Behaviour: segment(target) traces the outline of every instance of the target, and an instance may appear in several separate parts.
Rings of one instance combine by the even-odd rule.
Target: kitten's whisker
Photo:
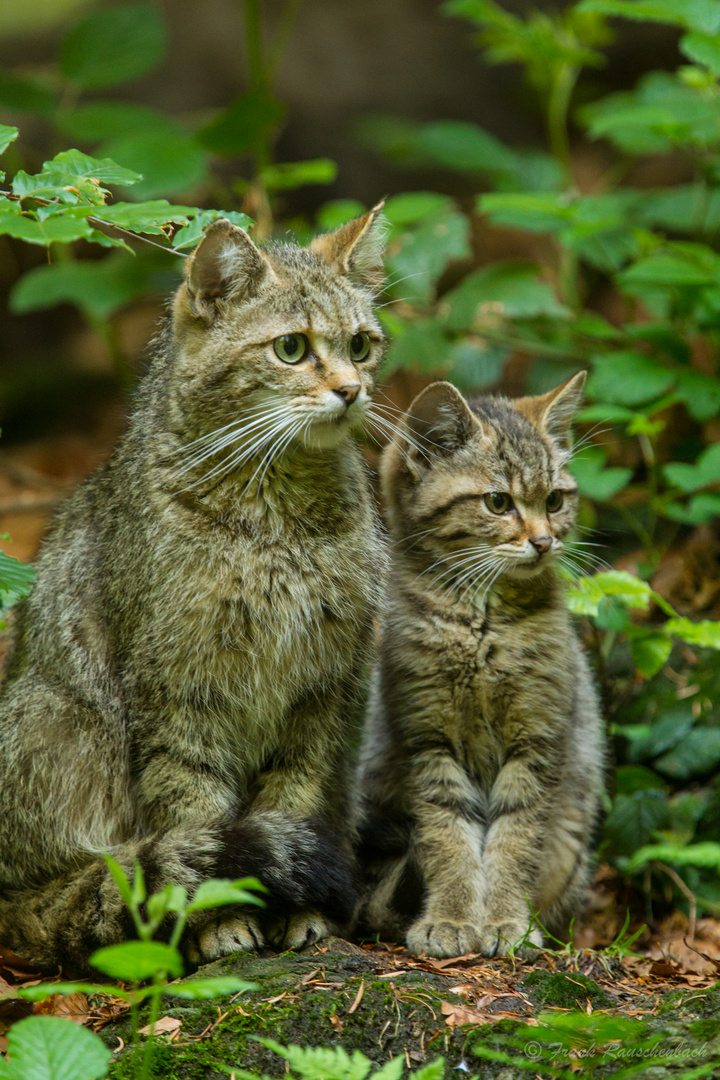
[[[223,436],[207,447],[191,456],[179,471],[181,474],[190,470],[216,454],[227,445],[232,445],[255,430],[263,426],[269,421],[287,412],[289,406],[283,405],[266,412],[261,416],[253,420],[251,424],[247,424]]]
[[[249,446],[242,446],[233,454],[219,462],[215,467],[187,487],[186,491],[218,476],[222,479],[243,465],[253,460],[276,435],[283,430],[287,421],[280,423],[275,423],[270,430],[266,430]]]
[[[431,528],[433,527],[427,529],[418,531],[407,536],[398,542],[398,546],[402,546],[411,540],[433,533],[437,533],[437,528]]]
[[[177,448],[166,455],[168,457],[183,453],[202,443],[221,435],[231,429],[238,429],[238,425],[243,425],[245,421],[264,414],[278,406],[284,407],[283,403],[270,401],[261,404],[237,417],[229,423],[204,434],[184,445]]]

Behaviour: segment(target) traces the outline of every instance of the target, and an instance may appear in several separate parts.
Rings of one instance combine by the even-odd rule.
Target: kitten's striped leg
[[[484,877],[480,854],[482,842],[484,817],[477,790],[458,763],[446,753],[427,752],[416,765],[413,781],[416,799],[413,809],[418,823],[413,855],[427,886],[424,911],[407,933],[407,945],[411,952],[443,957],[463,955],[478,948],[483,917],[483,899]]]

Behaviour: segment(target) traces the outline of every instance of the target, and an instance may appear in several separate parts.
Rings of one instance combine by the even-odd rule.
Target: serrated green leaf
[[[432,192],[420,192],[404,193],[390,197],[386,202],[384,208],[384,215],[391,226],[399,230],[422,221],[427,218],[439,217],[452,208],[452,204],[448,197]]]
[[[679,398],[684,401],[690,414],[695,420],[706,421],[717,415],[720,411],[720,379],[697,371],[678,371],[676,378],[677,382],[676,391]]]
[[[559,233],[565,229],[572,219],[572,210],[565,195],[561,193],[551,192],[514,192],[512,193],[493,193],[479,196],[477,201],[478,209],[487,215],[494,224],[531,231]]]
[[[425,1065],[413,1074],[413,1080],[443,1080],[445,1068],[445,1061],[441,1058],[437,1058],[436,1060]]]
[[[569,586],[567,590],[568,605],[574,613],[584,615],[596,615],[602,599],[607,596],[618,596],[630,609],[647,610],[653,595],[651,587],[644,581],[625,571],[611,570],[580,578]]]
[[[691,33],[683,36],[680,41],[679,46],[682,53],[693,62],[707,67],[716,77],[720,75],[720,41],[717,36],[698,33]]]
[[[605,467],[607,453],[603,448],[587,447],[570,462],[570,471],[578,482],[581,492],[595,501],[606,501],[612,498],[628,485],[632,478],[633,470],[625,467]]]
[[[406,325],[403,333],[395,335],[391,340],[383,370],[385,376],[397,369],[405,369],[421,373],[434,374],[446,371],[451,366],[454,345],[444,332],[442,326],[435,319],[420,319]]]
[[[28,594],[36,579],[35,571],[30,565],[24,564],[0,550],[0,606],[9,606]]]
[[[2,1065],[2,1075],[9,1080],[97,1080],[105,1076],[112,1056],[100,1038],[93,1032],[68,1020],[50,1016],[30,1016],[12,1025],[7,1037],[7,1058]]]
[[[194,137],[185,132],[180,125],[165,116],[150,129],[130,130],[103,143],[102,152],[128,165],[142,176],[142,180],[136,183],[128,194],[130,198],[140,200],[151,200],[157,197],[185,193],[204,181],[207,174],[207,156]]]
[[[136,203],[119,202],[100,208],[95,216],[104,222],[140,233],[157,234],[164,234],[164,226],[171,224],[187,225],[190,218],[198,212],[194,207],[174,205],[163,199]]]
[[[673,708],[665,711],[662,716],[652,724],[647,735],[634,741],[629,751],[629,759],[634,762],[649,760],[658,756],[674,747],[684,739],[693,726],[695,719],[690,708],[684,705],[678,705]]]
[[[99,949],[90,957],[90,964],[110,977],[124,981],[143,981],[163,971],[178,977],[182,974],[182,962],[179,952],[167,944],[154,941],[132,941]]]
[[[720,7],[715,0],[582,0],[575,10],[584,13],[596,13],[611,16],[621,16],[632,19],[646,21],[657,21],[702,30],[713,33],[720,29]]]
[[[663,471],[666,478],[670,483],[686,492],[692,492],[708,485],[713,484],[720,480],[720,444],[716,444],[705,449],[698,458],[694,465],[683,463],[671,463],[664,466]]]
[[[448,168],[462,172],[481,173],[505,172],[514,173],[518,166],[517,154],[476,124],[464,121],[439,121],[422,126],[417,139],[417,149],[432,160]]]
[[[231,976],[211,977],[174,983],[167,987],[166,993],[171,996],[194,1000],[202,1000],[231,995],[258,989],[256,984]]]
[[[628,406],[636,406],[653,400],[674,384],[675,376],[672,371],[642,353],[630,349],[602,354],[593,357],[593,368],[587,391],[590,396],[603,402]]]
[[[664,790],[666,786],[665,782],[651,769],[642,765],[622,765],[617,768],[615,775],[615,786],[617,794],[630,795],[638,791],[656,790]]]
[[[82,238],[89,239],[92,232],[91,228],[85,220],[54,216],[41,221],[27,215],[6,214],[0,211],[0,233],[18,238],[32,244],[47,246],[55,242],[66,243]]]
[[[504,347],[485,344],[476,344],[471,341],[460,340],[454,343],[450,355],[449,368],[445,376],[462,391],[475,391],[487,388],[498,381],[502,373],[504,364],[510,352]]]
[[[92,89],[120,84],[143,75],[154,68],[163,59],[166,36],[165,25],[155,4],[146,2],[120,4],[84,15],[67,34],[60,50],[60,67],[65,78],[82,89]]]
[[[351,1057],[343,1047],[317,1047],[283,1046],[273,1039],[259,1038],[257,1041],[289,1061],[291,1070],[304,1080],[365,1080],[372,1067],[372,1063],[359,1050],[354,1050]]]
[[[167,115],[151,107],[128,102],[108,101],[93,101],[77,105],[66,111],[60,110],[57,117],[57,125],[68,137],[86,142],[93,142],[112,139],[124,135],[130,131],[151,130],[156,127],[163,128],[167,122]]]

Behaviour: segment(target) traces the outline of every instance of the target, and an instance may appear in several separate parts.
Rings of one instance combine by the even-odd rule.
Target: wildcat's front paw
[[[189,961],[194,964],[206,963],[237,951],[249,951],[261,949],[265,944],[264,936],[256,919],[248,914],[223,920],[218,919],[205,926],[187,943],[185,951]]]
[[[479,941],[478,950],[482,955],[490,957],[506,955],[511,952],[523,959],[533,959],[537,957],[539,948],[544,944],[541,931],[536,928],[528,932],[529,924],[527,920],[506,920],[488,920],[484,925]]]
[[[314,911],[310,910],[277,921],[268,928],[267,935],[270,944],[279,951],[283,951],[291,949],[298,950],[317,942],[331,933],[331,926],[323,916]]]
[[[409,930],[406,938],[408,950],[413,954],[418,955],[422,953],[435,957],[454,957],[477,951],[481,932],[476,926],[470,923],[428,918],[424,918],[416,922]]]

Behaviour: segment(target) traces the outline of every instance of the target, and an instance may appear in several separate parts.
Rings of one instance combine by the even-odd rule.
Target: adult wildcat
[[[131,934],[131,922],[100,854],[108,850],[129,873],[139,859],[150,892],[171,881],[192,890],[204,877],[257,875],[269,889],[264,915],[225,909],[194,921],[184,946],[194,962],[265,943],[296,948],[346,921],[353,904],[346,803],[345,751],[363,705],[384,556],[359,450],[350,436],[366,416],[384,339],[372,305],[380,271],[384,225],[378,208],[306,248],[280,244],[260,251],[245,232],[222,219],[212,224],[188,264],[166,332],[139,390],[130,424],[114,455],[64,504],[37,562],[38,586],[20,607],[0,709],[0,940],[37,964],[81,971],[93,950]]]
[[[381,472],[394,548],[389,605],[362,752],[361,850],[368,882],[360,913],[360,928],[393,939],[405,934],[411,952],[450,957],[472,952],[498,956],[520,941],[520,951],[542,944],[542,932],[530,922],[534,912],[549,930],[558,931],[581,906],[589,869],[589,845],[602,791],[603,755],[602,726],[589,672],[573,629],[555,566],[576,516],[577,487],[569,471],[571,418],[581,399],[584,372],[544,395],[511,401],[501,397],[482,397],[467,403],[449,383],[435,383],[417,397],[382,459]]]

